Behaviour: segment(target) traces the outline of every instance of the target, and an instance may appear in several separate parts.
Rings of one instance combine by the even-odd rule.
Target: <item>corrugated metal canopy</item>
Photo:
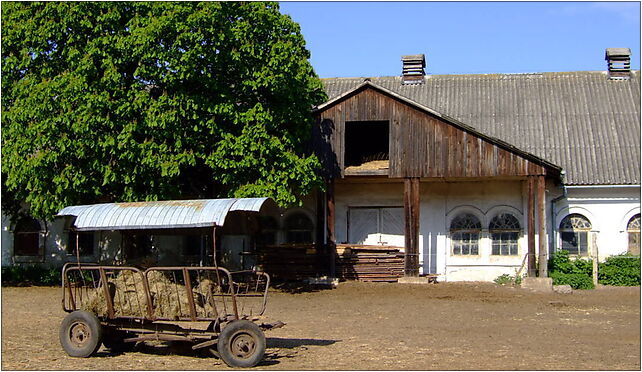
[[[234,211],[249,211],[258,212],[269,198],[229,198],[221,199],[182,200],[101,204],[64,207],[56,216],[76,216],[74,227],[80,231],[109,230],[185,228],[216,226],[222,226],[228,213]]]

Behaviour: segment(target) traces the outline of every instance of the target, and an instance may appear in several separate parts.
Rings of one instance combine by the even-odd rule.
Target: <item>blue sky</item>
[[[640,69],[640,2],[280,2],[281,12],[289,15],[299,23],[311,54],[311,61],[319,77],[382,76],[399,75],[401,68],[400,55],[425,53],[427,62],[426,73],[433,74],[484,73],[509,73],[565,71],[605,70],[604,52],[606,47],[629,47],[632,51],[632,68]]]

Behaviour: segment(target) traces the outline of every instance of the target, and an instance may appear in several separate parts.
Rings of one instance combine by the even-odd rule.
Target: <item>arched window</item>
[[[634,215],[629,221],[627,225],[628,241],[628,253],[634,255],[640,255],[640,219],[641,215],[639,214]]]
[[[489,224],[489,230],[492,241],[492,255],[518,255],[518,239],[521,229],[518,219],[510,213],[503,213],[494,217]]]
[[[459,215],[452,220],[450,228],[452,247],[452,255],[479,255],[479,241],[481,230],[481,224],[478,218],[472,214],[466,213]]]
[[[30,217],[22,217],[16,224],[14,231],[14,256],[38,256],[40,253],[40,238],[41,226],[38,221]]]
[[[589,220],[584,216],[580,214],[570,214],[563,219],[559,228],[562,243],[561,248],[569,252],[569,254],[573,255],[588,256],[589,238],[589,233],[592,226]]]
[[[288,243],[309,243],[313,242],[312,236],[313,234],[313,223],[307,215],[301,212],[295,213],[288,216],[285,221],[286,239]]]

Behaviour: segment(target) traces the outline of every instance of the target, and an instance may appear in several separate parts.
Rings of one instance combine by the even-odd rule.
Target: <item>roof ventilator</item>
[[[409,84],[424,84],[424,79],[425,73],[424,69],[426,65],[425,60],[424,54],[419,54],[417,55],[410,55],[402,56],[402,84],[406,85]]]
[[[606,48],[605,59],[608,63],[608,71],[609,79],[614,80],[625,80],[630,78],[630,64],[631,50],[628,48]]]

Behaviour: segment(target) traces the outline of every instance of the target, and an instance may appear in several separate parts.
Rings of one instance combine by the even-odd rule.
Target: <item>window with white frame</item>
[[[468,213],[464,213],[457,216],[451,221],[450,228],[450,232],[453,255],[479,255],[479,242],[481,230],[481,224],[479,220],[475,215]]]
[[[561,221],[559,229],[561,238],[561,249],[568,251],[572,255],[587,256],[589,253],[589,245],[590,231],[592,226],[589,220],[584,216],[580,214],[570,214]]]
[[[492,242],[492,255],[518,255],[518,240],[521,229],[518,219],[510,213],[503,213],[496,216],[490,221],[489,230]]]
[[[634,255],[640,255],[640,219],[641,215],[639,214],[634,215],[629,221],[627,225],[628,243],[628,253]]]

